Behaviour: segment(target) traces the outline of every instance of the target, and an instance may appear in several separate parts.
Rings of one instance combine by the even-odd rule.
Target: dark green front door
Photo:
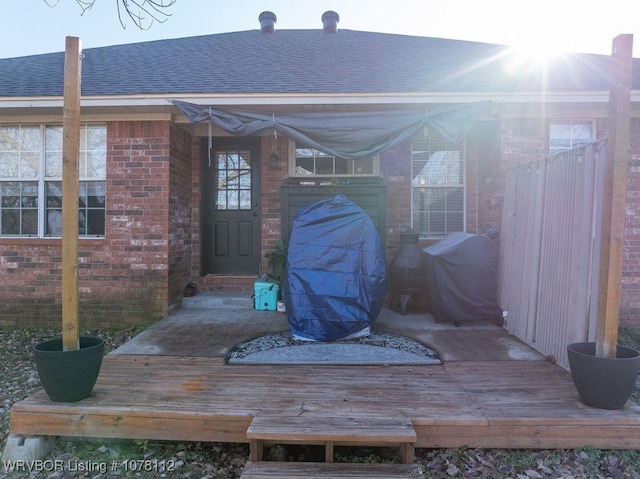
[[[207,150],[208,146],[204,147],[203,230],[203,274],[225,274],[234,275],[257,274],[261,258],[260,215],[260,175],[259,138],[239,139],[215,138],[210,157]]]

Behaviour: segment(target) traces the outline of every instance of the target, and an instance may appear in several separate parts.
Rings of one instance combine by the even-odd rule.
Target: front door
[[[203,274],[227,274],[232,275],[257,274],[261,258],[260,215],[260,138],[241,139],[231,138],[215,138],[210,156],[207,150],[208,146],[204,145],[203,225]]]

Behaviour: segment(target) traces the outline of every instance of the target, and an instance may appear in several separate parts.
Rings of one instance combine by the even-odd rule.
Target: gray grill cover
[[[476,235],[456,231],[434,245],[423,249],[427,281],[428,303],[430,311],[438,321],[459,321],[485,319],[496,319],[501,317],[502,312],[497,303],[498,243],[485,235]]]

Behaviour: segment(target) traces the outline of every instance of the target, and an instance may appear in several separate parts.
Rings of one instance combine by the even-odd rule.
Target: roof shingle
[[[569,54],[547,71],[532,64],[515,65],[506,46],[456,40],[345,30],[332,34],[317,30],[283,30],[268,35],[254,30],[86,49],[82,66],[82,95],[192,94],[373,93],[467,93],[560,91],[608,90],[609,56],[589,54]],[[0,97],[61,96],[63,91],[64,57],[63,52],[0,60]],[[640,65],[634,59],[634,88],[640,88]]]

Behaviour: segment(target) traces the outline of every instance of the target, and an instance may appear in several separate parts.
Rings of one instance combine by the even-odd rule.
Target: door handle
[[[252,216],[257,217],[258,215],[259,214],[255,211],[253,211],[252,214]]]

